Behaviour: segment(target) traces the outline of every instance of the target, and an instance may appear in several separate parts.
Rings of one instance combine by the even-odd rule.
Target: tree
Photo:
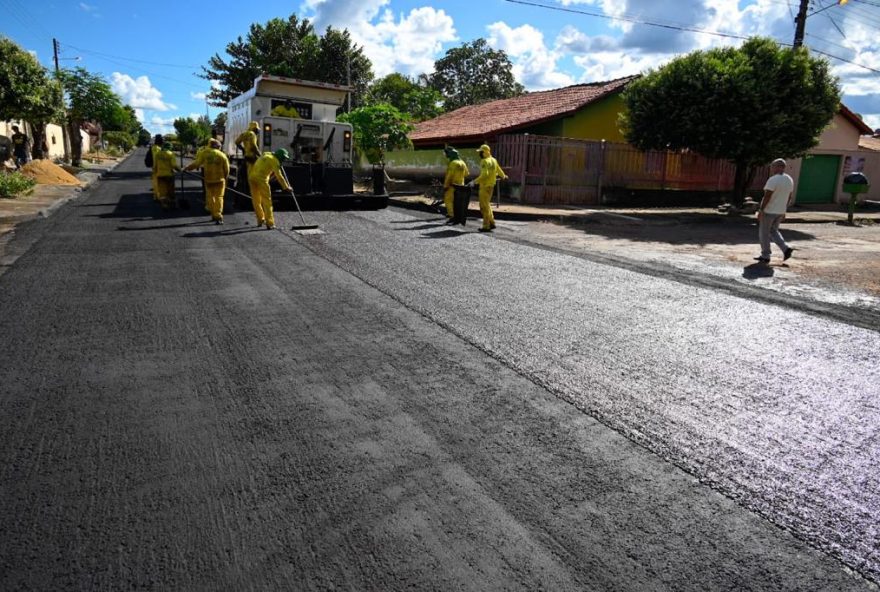
[[[177,133],[177,138],[183,145],[195,148],[204,144],[211,138],[211,126],[210,121],[207,116],[202,116],[197,119],[187,118],[179,118],[174,120],[173,125]]]
[[[729,160],[736,165],[733,202],[741,205],[749,181],[757,167],[779,157],[798,157],[817,144],[819,136],[839,109],[840,89],[825,60],[810,57],[807,48],[787,49],[768,38],[752,38],[739,48],[721,48],[695,52],[679,58],[631,83],[623,94],[626,107],[621,122],[627,141],[641,149],[688,149],[708,157]]]
[[[371,164],[384,164],[384,155],[386,151],[413,147],[407,135],[413,128],[406,116],[394,107],[388,104],[376,104],[356,109],[339,117],[339,121],[351,123],[354,129],[354,141],[355,147],[360,153],[365,155]]]
[[[434,71],[428,78],[431,86],[445,97],[444,109],[450,111],[464,106],[521,95],[524,91],[524,87],[515,81],[512,71],[512,65],[506,53],[502,50],[493,50],[482,37],[462,46],[448,50],[445,56],[435,62]]]
[[[392,105],[400,111],[410,115],[411,120],[415,122],[433,118],[442,113],[441,104],[444,98],[435,89],[419,84],[419,82],[399,73],[392,73],[378,80],[370,86],[367,100],[368,104],[385,103]]]
[[[225,135],[225,130],[227,123],[227,114],[224,110],[216,116],[212,125],[212,135],[218,136]]]
[[[84,121],[96,121],[100,123],[111,121],[117,117],[122,106],[119,97],[114,94],[109,84],[99,75],[93,74],[79,67],[73,70],[61,70],[60,78],[69,103],[67,114],[67,123],[71,141],[71,161],[74,166],[80,166],[82,158],[82,143],[80,135],[80,130]]]
[[[202,67],[201,77],[220,84],[209,92],[208,99],[213,106],[225,107],[229,100],[252,88],[254,79],[262,73],[337,84],[349,84],[353,87],[352,106],[361,105],[372,77],[372,64],[364,54],[362,48],[354,45],[347,30],[341,31],[328,27],[323,37],[317,35],[308,19],[301,20],[293,13],[287,19],[273,18],[264,25],[252,24],[245,39],[240,38],[226,45],[227,62],[218,53],[210,58],[207,66]]]
[[[60,84],[51,78],[45,68],[30,54],[13,42],[5,38],[0,38],[0,120],[19,119],[31,124],[33,136],[32,148],[34,158],[42,158],[46,124],[61,120],[63,113],[62,93]]]

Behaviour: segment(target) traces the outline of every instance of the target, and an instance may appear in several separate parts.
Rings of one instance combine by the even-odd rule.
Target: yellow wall
[[[624,103],[619,92],[589,105],[572,116],[564,118],[562,134],[565,137],[583,139],[599,140],[603,139],[610,142],[625,142],[623,135],[618,127],[618,115],[624,110]]]

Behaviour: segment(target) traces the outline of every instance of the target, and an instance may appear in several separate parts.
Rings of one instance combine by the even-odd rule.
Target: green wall
[[[589,105],[574,115],[563,119],[563,125],[562,136],[571,138],[597,140],[605,140],[611,142],[625,142],[622,132],[618,129],[618,116],[624,109],[624,103],[619,92]]]

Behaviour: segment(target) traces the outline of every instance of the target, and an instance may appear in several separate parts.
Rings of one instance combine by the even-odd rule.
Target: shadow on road
[[[437,228],[444,226],[444,223],[439,223],[421,224],[421,225],[409,228],[399,228],[395,230],[402,231],[414,231],[427,230]]]
[[[210,238],[236,235],[254,232],[267,232],[266,229],[259,227],[251,227],[247,228],[220,230],[188,233],[180,235],[183,238]]]
[[[441,239],[458,237],[467,233],[465,231],[451,230],[443,230],[438,232],[421,234],[423,235],[419,238],[426,239]]]
[[[389,222],[392,224],[413,224],[427,222],[442,222],[446,220],[445,216],[442,217],[423,219],[397,220]]]
[[[743,277],[746,279],[753,279],[773,277],[775,272],[773,268],[765,264],[760,263],[756,263],[743,267]]]
[[[176,228],[200,226],[214,223],[209,220],[207,221],[190,222],[186,223],[157,225],[132,227],[122,226],[117,227],[117,231],[134,231],[157,230]]]
[[[680,221],[668,218],[664,218],[664,223],[626,224],[607,223],[600,221],[592,222],[583,220],[559,221],[561,225],[592,235],[602,236],[612,239],[622,239],[637,241],[666,243],[672,245],[694,245],[725,244],[734,245],[758,243],[757,221],[748,219],[726,219],[715,216],[709,217],[692,216]],[[784,223],[781,230],[787,241],[795,241],[799,242],[816,240],[815,235],[788,227]],[[640,215],[640,219],[652,219]]]

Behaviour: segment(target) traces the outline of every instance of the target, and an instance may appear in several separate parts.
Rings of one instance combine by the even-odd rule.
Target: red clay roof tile
[[[569,115],[589,104],[607,95],[621,90],[638,76],[631,76],[605,82],[575,85],[553,90],[528,93],[514,98],[497,100],[477,105],[467,106],[417,124],[409,137],[415,145],[425,145],[436,144],[453,139],[459,142],[469,139],[477,140]]]

